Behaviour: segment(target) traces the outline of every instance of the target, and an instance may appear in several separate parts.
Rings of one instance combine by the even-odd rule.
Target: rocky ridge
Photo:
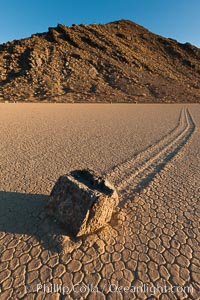
[[[5,43],[0,45],[0,101],[61,102],[129,102],[133,103],[156,102],[168,103],[173,102],[200,102],[200,49],[188,43],[182,44],[174,40],[162,37],[152,33],[146,29],[130,21],[122,20],[102,25],[78,25],[74,24],[70,27],[58,24],[56,28],[49,28],[46,33],[35,34],[28,38]]]

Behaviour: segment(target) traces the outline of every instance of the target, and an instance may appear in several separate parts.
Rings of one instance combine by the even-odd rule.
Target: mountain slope
[[[188,43],[182,44],[174,40],[161,37],[150,32],[146,29],[130,21],[122,20],[102,25],[75,25],[68,27],[60,24],[55,28],[49,28],[47,33],[36,34],[27,39],[17,40],[0,45],[0,94],[1,100],[20,101],[47,101],[70,102],[200,102],[200,50]]]

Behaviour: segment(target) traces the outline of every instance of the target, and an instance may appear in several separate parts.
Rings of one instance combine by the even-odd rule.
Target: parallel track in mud
[[[131,193],[138,192],[148,184],[152,179],[177,152],[181,149],[191,136],[195,129],[195,125],[192,118],[188,108],[183,108],[180,114],[179,122],[175,128],[166,135],[158,142],[154,145],[149,147],[145,150],[141,152],[137,155],[132,157],[123,163],[116,167],[108,174],[108,178],[114,183],[118,190],[121,195],[125,194],[128,186]],[[126,201],[126,199],[122,199],[121,204],[122,206]]]

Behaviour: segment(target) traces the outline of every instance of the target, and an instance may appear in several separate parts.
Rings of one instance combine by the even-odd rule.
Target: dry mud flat
[[[200,181],[200,105],[84,105],[0,104],[0,171],[0,269],[1,299],[199,299],[200,266],[199,259],[200,249],[199,217]],[[62,229],[46,217],[43,209],[48,194],[59,175],[79,167],[91,167],[107,173],[119,190],[121,199],[119,212],[114,216],[110,225],[95,234],[76,239],[64,238]]]

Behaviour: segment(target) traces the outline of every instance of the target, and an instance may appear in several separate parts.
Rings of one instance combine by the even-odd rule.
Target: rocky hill
[[[12,101],[90,102],[196,102],[200,102],[200,50],[188,43],[182,44],[174,40],[161,37],[150,32],[146,29],[130,21],[123,20],[102,25],[73,25],[69,27],[60,24],[55,28],[49,28],[47,33],[34,34],[29,38],[5,43],[0,45],[0,97],[1,101],[7,100]]]

